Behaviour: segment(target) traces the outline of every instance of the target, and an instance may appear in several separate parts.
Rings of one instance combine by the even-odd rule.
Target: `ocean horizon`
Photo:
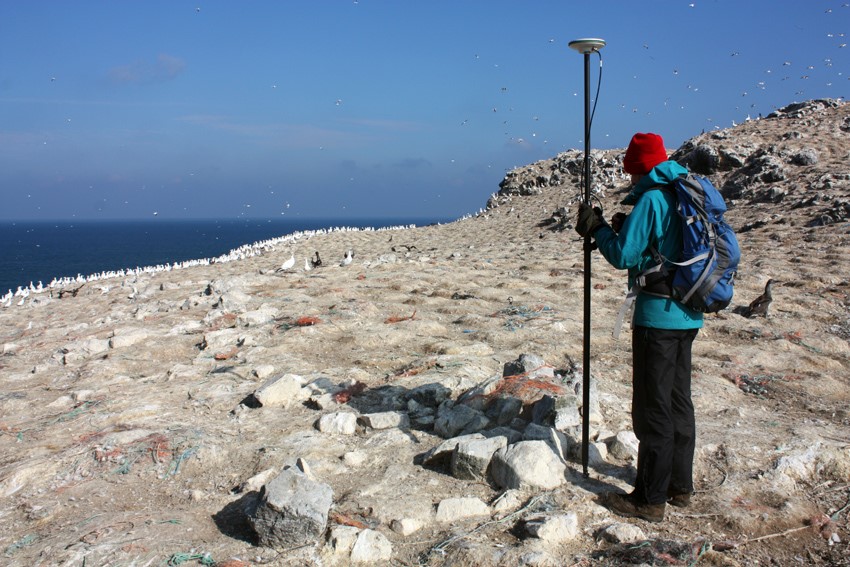
[[[124,270],[218,257],[242,246],[299,232],[340,227],[361,228],[378,228],[413,225],[418,226],[450,222],[457,219],[408,218],[354,219],[316,219],[307,219],[148,220],[72,221],[66,220],[44,221],[0,221],[0,294],[41,282],[46,286],[54,279],[91,275],[111,271]]]

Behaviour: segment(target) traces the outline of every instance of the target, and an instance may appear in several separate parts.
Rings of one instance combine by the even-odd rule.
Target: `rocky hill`
[[[710,177],[729,199],[728,219],[739,233],[743,254],[733,307],[708,319],[694,346],[694,399],[697,415],[696,493],[689,509],[672,509],[661,524],[618,518],[598,503],[600,493],[631,488],[636,444],[630,429],[630,338],[612,339],[611,330],[625,291],[625,275],[593,256],[590,475],[581,474],[580,449],[583,265],[581,243],[571,228],[584,152],[570,152],[509,172],[483,212],[450,224],[392,231],[343,231],[282,239],[239,261],[118,277],[35,293],[0,310],[0,554],[7,565],[624,565],[848,565],[850,474],[850,104],[825,100],[796,104],[730,129],[703,133],[673,152],[673,157]],[[592,152],[594,194],[608,216],[617,210],[627,184],[620,167],[623,149]],[[747,318],[738,314],[772,279],[777,281],[769,317]],[[304,271],[304,260],[320,252],[324,266]],[[354,250],[354,262],[340,266],[345,251]],[[281,267],[294,254],[294,268]]]

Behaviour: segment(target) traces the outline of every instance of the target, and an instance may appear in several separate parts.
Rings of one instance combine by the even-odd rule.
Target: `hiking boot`
[[[675,493],[668,491],[667,496],[667,503],[671,505],[676,507],[683,508],[689,506],[691,498],[691,493]]]
[[[611,511],[621,516],[628,517],[637,517],[650,522],[663,522],[666,505],[665,503],[657,504],[640,503],[628,494],[611,493],[607,493],[605,503]]]

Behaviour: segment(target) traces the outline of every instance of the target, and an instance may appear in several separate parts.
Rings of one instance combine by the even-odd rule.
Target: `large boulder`
[[[562,485],[565,480],[566,464],[562,456],[557,454],[552,445],[542,440],[522,441],[497,451],[493,456],[491,463],[491,474],[494,481],[500,488],[515,489],[533,488],[552,489]]]
[[[260,545],[270,547],[291,547],[310,544],[318,540],[326,529],[328,512],[333,502],[333,493],[331,487],[326,484],[314,481],[297,469],[290,468],[283,471],[263,488],[255,509],[249,514],[248,519],[256,534]]]

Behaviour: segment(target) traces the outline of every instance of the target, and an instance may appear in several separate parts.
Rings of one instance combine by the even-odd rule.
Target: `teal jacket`
[[[649,249],[652,244],[664,257],[674,261],[679,260],[682,247],[682,232],[676,207],[676,197],[671,192],[651,189],[671,183],[679,176],[688,174],[688,170],[674,161],[665,161],[658,165],[639,181],[624,200],[622,204],[635,205],[618,234],[605,224],[594,233],[599,250],[609,263],[617,269],[628,269],[628,288],[632,289],[636,275],[655,264]],[[633,325],[662,329],[694,329],[703,327],[703,315],[673,299],[639,293],[635,305]]]

